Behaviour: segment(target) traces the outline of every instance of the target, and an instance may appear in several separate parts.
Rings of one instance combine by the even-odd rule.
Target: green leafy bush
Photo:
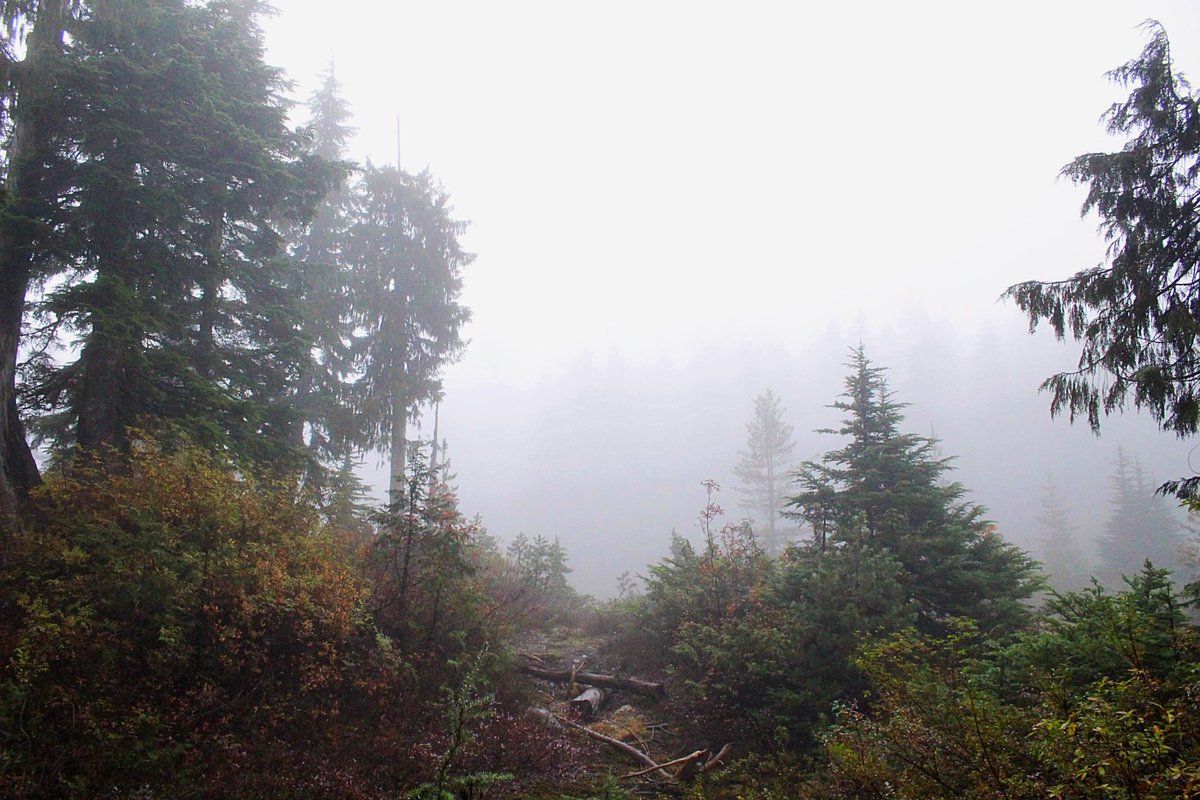
[[[942,798],[1200,798],[1200,636],[1183,621],[1179,600],[1165,571],[1147,565],[1124,592],[1110,596],[1098,588],[1057,598],[1040,630],[1021,634],[1005,648],[984,642],[968,624],[946,637],[932,638],[906,632],[865,650],[859,662],[869,678],[870,694],[864,704],[843,706],[825,739],[826,768],[810,787],[813,797],[895,796]]]

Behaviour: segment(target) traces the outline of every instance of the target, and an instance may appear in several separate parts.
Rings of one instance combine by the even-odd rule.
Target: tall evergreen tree
[[[357,130],[351,123],[352,113],[349,104],[342,95],[342,85],[336,76],[335,64],[331,61],[320,76],[320,86],[309,96],[308,109],[310,116],[308,128],[311,139],[310,149],[316,156],[331,161],[345,160],[348,143]]]
[[[925,629],[936,629],[947,616],[965,616],[976,620],[984,628],[1011,627],[1025,618],[1022,602],[1037,588],[1035,565],[1021,550],[1003,540],[983,517],[984,508],[964,500],[965,491],[960,483],[943,480],[950,460],[935,457],[935,441],[899,431],[905,405],[895,401],[880,368],[872,365],[861,346],[852,352],[843,398],[831,406],[847,414],[840,429],[821,431],[849,438],[844,447],[827,453],[820,462],[805,462],[797,473],[803,492],[786,501],[824,537],[816,541],[815,548],[860,549],[890,553],[902,567],[901,582],[916,608],[918,621]]]
[[[350,345],[353,338],[351,297],[352,269],[344,254],[350,226],[349,189],[346,181],[351,165],[346,160],[348,141],[353,134],[350,108],[341,95],[341,88],[331,63],[321,78],[321,84],[309,99],[308,152],[315,157],[342,167],[347,173],[325,197],[311,221],[288,230],[289,254],[295,262],[296,276],[292,294],[300,310],[297,338],[307,346],[298,363],[292,403],[295,412],[290,439],[308,455],[306,480],[319,490],[329,467],[337,467],[355,448],[361,448],[362,434],[355,431],[355,416],[348,406],[352,370]]]
[[[77,334],[78,358],[63,366],[44,362],[31,372],[30,400],[47,413],[42,427],[58,448],[126,447],[133,426],[168,423],[213,446],[226,446],[253,460],[277,460],[287,451],[288,409],[282,402],[301,352],[295,336],[296,311],[287,292],[289,266],[280,258],[280,222],[309,214],[329,184],[330,172],[319,160],[301,157],[296,137],[287,128],[280,73],[264,64],[262,35],[255,21],[263,3],[106,0],[73,26],[59,80],[73,160],[60,174],[60,193],[72,198],[57,251],[70,278],[48,297],[41,313]]]
[[[460,330],[471,314],[459,301],[462,285],[462,271],[475,257],[463,250],[459,240],[467,224],[453,218],[448,196],[427,171],[414,176],[394,168],[376,168],[368,163],[353,193],[353,224],[350,230],[348,257],[358,278],[354,288],[354,322],[357,330],[355,364],[360,377],[356,383],[354,408],[364,424],[367,446],[386,448],[390,455],[390,498],[402,496],[408,419],[418,404],[439,398],[441,391],[440,369],[459,355],[463,346]]]
[[[1069,279],[1049,282],[1028,281],[1012,286],[1004,293],[1028,315],[1031,333],[1043,320],[1060,340],[1069,334],[1082,345],[1077,369],[1050,376],[1041,386],[1052,393],[1051,414],[1067,411],[1071,420],[1084,416],[1095,431],[1099,429],[1101,414],[1123,409],[1130,395],[1135,405],[1147,409],[1162,428],[1186,437],[1200,431],[1200,304],[1195,287],[1200,279],[1200,207],[1195,200],[1200,187],[1200,98],[1180,73],[1176,73],[1167,34],[1157,22],[1148,21],[1149,40],[1139,57],[1108,73],[1113,81],[1132,88],[1127,99],[1114,105],[1104,114],[1109,134],[1129,137],[1118,152],[1083,154],[1064,167],[1061,174],[1088,187],[1083,213],[1098,212],[1108,245],[1108,263],[1079,271]],[[1200,487],[1200,477],[1167,483],[1167,487],[1185,496]]]
[[[1039,531],[1038,549],[1049,586],[1059,593],[1082,590],[1088,585],[1090,573],[1089,564],[1078,544],[1075,527],[1071,522],[1066,500],[1060,493],[1051,473],[1047,473],[1040,500],[1041,511],[1038,517]]]
[[[748,438],[746,450],[742,451],[733,472],[742,483],[735,488],[741,496],[740,505],[758,515],[755,521],[763,532],[764,549],[772,555],[778,552],[783,534],[780,518],[787,475],[792,466],[790,458],[795,445],[792,426],[783,420],[784,411],[776,395],[769,389],[755,398],[754,417],[747,426]]]
[[[572,570],[568,565],[568,558],[565,549],[556,537],[552,542],[539,533],[531,540],[521,532],[508,546],[506,553],[523,582],[536,594],[545,599],[567,599],[572,593],[567,577]]]
[[[45,269],[47,248],[43,246],[58,199],[45,189],[46,178],[62,155],[57,127],[62,117],[54,78],[62,54],[66,27],[69,20],[69,0],[1,0],[0,9],[3,25],[0,35],[0,55],[4,67],[0,75],[0,126],[6,137],[3,159],[3,186],[0,195],[0,528],[16,515],[19,501],[40,478],[18,409],[17,370],[26,300],[32,280]],[[24,42],[24,58],[16,61],[16,44]]]
[[[331,470],[326,481],[327,486],[324,492],[322,512],[328,524],[338,530],[350,533],[365,541],[369,540],[374,531],[371,521],[371,504],[369,488],[358,475],[358,469],[362,463],[347,453],[337,470]]]
[[[1109,591],[1119,591],[1125,586],[1123,577],[1136,575],[1148,559],[1156,567],[1170,570],[1181,584],[1186,577],[1180,551],[1184,544],[1182,525],[1174,518],[1169,501],[1156,493],[1137,458],[1130,458],[1120,447],[1111,482],[1110,516],[1099,544],[1099,562],[1096,576]]]

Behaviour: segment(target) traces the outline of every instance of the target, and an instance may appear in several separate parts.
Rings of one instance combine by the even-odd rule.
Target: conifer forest
[[[1085,219],[990,202],[1010,183],[998,149],[921,120],[970,118],[969,100],[949,89],[936,105],[896,88],[901,60],[860,81],[854,31],[786,23],[755,3],[719,19],[689,4],[635,13],[624,3],[591,18],[565,4],[488,4],[443,41],[419,3],[354,22],[363,45],[398,18],[390,58],[422,69],[379,71],[398,121],[394,154],[363,154],[373,112],[356,106],[355,57],[330,53],[348,6],[321,11],[328,39],[288,44],[281,32],[304,3],[254,0],[0,0],[0,798],[541,800],[919,798],[958,800],[1200,799],[1200,473],[1200,253],[1200,93],[1185,77],[1196,33],[1142,17],[1125,21],[1134,49],[1103,54],[1110,72],[1070,91],[1111,91],[1095,131],[1041,174]],[[854,295],[900,305],[889,274],[935,272],[953,226],[922,210],[922,191],[982,218],[997,232],[938,282],[986,284],[984,302],[923,299],[994,323],[979,339],[934,314],[914,344]],[[775,81],[774,43],[795,33],[794,51],[845,37],[845,86],[835,59],[790,76],[790,98],[721,75],[739,61]],[[1022,44],[1004,44],[1013,95],[996,95],[990,124],[1024,147],[1006,125],[1045,112],[1020,66]],[[979,94],[998,89],[955,59],[971,49],[947,35],[944,52],[912,53],[923,86],[960,67]],[[812,135],[771,170],[758,161],[791,103]],[[1032,218],[1085,235],[1097,258],[1062,257],[1025,225]],[[798,162],[805,213],[781,213],[756,189],[792,172]],[[741,154],[694,152],[655,131],[682,115],[702,142],[737,140]],[[716,210],[680,237],[670,205],[691,197]],[[794,237],[766,273],[748,265],[778,230]],[[310,75],[273,65],[291,46],[314,52]],[[645,103],[620,66],[650,55]],[[870,110],[870,130],[841,129],[840,102]],[[574,66],[572,49],[611,48],[605,70]],[[650,152],[662,174],[617,163],[634,150]],[[843,305],[868,321],[836,324],[817,314]],[[972,25],[947,10],[936,23],[969,38]],[[1075,52],[1032,35],[1027,53]],[[447,58],[401,60],[435,40]],[[620,36],[576,48],[590,25]],[[908,150],[928,139],[951,168]],[[447,147],[425,168],[426,130]],[[455,63],[488,89],[467,97]],[[993,274],[988,250],[1020,252]],[[553,272],[519,271],[550,253]],[[470,52],[490,37],[505,55]],[[558,347],[573,366],[538,360]],[[543,189],[577,183],[569,199]]]

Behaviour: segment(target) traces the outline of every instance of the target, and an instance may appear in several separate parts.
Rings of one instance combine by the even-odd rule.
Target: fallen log
[[[610,689],[624,690],[657,699],[666,697],[666,687],[661,683],[646,681],[634,678],[625,678],[600,674],[570,670],[557,670],[525,664],[518,667],[521,672],[545,680],[562,683],[577,683]]]
[[[696,760],[691,756],[685,758],[685,762],[676,773],[676,779],[681,782],[688,782],[692,780],[698,775],[707,772],[721,764],[732,748],[732,742],[724,746],[715,756],[708,750],[699,751]]]
[[[605,693],[603,689],[595,687],[589,687],[569,702],[570,707],[585,717],[590,719],[597,716],[605,699]]]
[[[531,716],[535,717],[548,726],[566,726],[579,731],[593,739],[600,741],[628,755],[647,767],[643,774],[655,772],[665,780],[673,783],[675,779],[651,758],[640,750],[617,739],[601,734],[586,727],[560,717],[545,709],[533,707],[526,712]]]
[[[700,774],[706,772],[721,764],[732,748],[732,743],[727,743],[721,748],[719,752],[705,763],[699,770]]]
[[[644,769],[622,775],[621,778],[624,779],[639,777],[655,770],[687,763],[701,758],[705,758],[710,755],[710,751],[706,750],[698,750],[688,755],[657,765],[657,767],[648,767]]]
[[[617,739],[593,731],[585,726],[579,725],[568,720],[561,720],[562,723],[581,732],[590,737],[605,743],[618,750],[625,753],[646,766],[665,780],[674,782],[674,777],[661,768],[656,762],[640,750]]]

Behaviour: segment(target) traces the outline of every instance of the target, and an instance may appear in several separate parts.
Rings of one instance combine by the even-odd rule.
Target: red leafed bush
[[[394,758],[386,770],[394,785],[411,765],[404,759],[409,671],[379,636],[366,610],[369,587],[351,545],[320,526],[317,513],[288,486],[255,485],[226,465],[193,450],[166,454],[148,446],[128,457],[96,462],[49,474],[24,527],[8,538],[0,567],[0,796],[112,796],[169,790],[172,796],[367,796],[361,786],[377,785],[376,763],[362,754],[381,751]]]

